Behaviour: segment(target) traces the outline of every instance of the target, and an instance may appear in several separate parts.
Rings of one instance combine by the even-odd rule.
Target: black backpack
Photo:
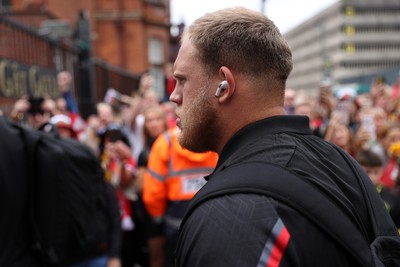
[[[41,266],[67,266],[89,258],[105,254],[108,248],[109,219],[106,211],[109,199],[107,185],[104,179],[104,174],[99,160],[89,148],[75,140],[60,137],[54,133],[49,133],[37,130],[28,130],[7,120],[6,118],[0,117],[0,142],[22,142],[24,146],[24,155],[21,155],[21,160],[25,160],[27,173],[26,179],[29,197],[28,212],[28,221],[30,237],[34,254],[39,260]],[[7,131],[7,127],[19,132],[17,136],[13,135],[13,140],[4,140],[2,132]],[[9,178],[13,177],[13,171],[9,170]]]
[[[345,156],[346,161],[351,164],[363,191],[364,197],[368,204],[375,238],[370,240],[363,226],[359,224],[359,220],[344,213],[335,203],[331,201],[319,190],[289,170],[278,165],[262,162],[252,162],[242,163],[228,167],[219,173],[204,186],[195,196],[191,202],[181,226],[182,227],[194,208],[207,200],[225,195],[241,193],[259,194],[269,196],[290,206],[298,211],[318,226],[347,251],[363,266],[374,266],[378,267],[389,266],[400,266],[400,238],[397,230],[380,200],[376,201],[377,192],[373,186],[367,186],[359,174],[355,166],[347,156]]]

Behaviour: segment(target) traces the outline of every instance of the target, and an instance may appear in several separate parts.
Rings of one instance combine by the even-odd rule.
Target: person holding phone
[[[365,107],[360,109],[357,115],[359,123],[358,122],[359,127],[356,131],[356,145],[358,150],[370,150],[379,155],[384,164],[387,160],[385,150],[381,142],[381,136],[383,131],[387,124],[385,118],[384,112],[382,109],[375,107]]]
[[[55,109],[55,103],[50,97],[44,96],[46,97],[23,96],[14,103],[13,109],[10,114],[11,119],[15,121],[28,127],[37,129],[46,123],[48,123]]]

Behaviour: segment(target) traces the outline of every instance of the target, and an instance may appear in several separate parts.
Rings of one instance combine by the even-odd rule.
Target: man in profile
[[[239,172],[227,177],[223,174],[236,165],[254,162],[268,163],[294,174],[296,178],[316,188],[328,199],[356,217],[370,240],[375,236],[369,215],[369,207],[361,193],[361,188],[354,171],[361,171],[360,175],[369,190],[374,190],[373,201],[379,201],[379,196],[366,175],[355,161],[332,145],[311,134],[308,117],[302,116],[288,116],[284,108],[285,82],[292,69],[292,57],[288,45],[273,22],[260,13],[243,8],[227,8],[203,16],[190,25],[183,34],[181,47],[174,66],[174,77],[178,83],[169,99],[177,104],[177,123],[181,130],[179,141],[182,146],[195,152],[214,151],[220,155],[215,171],[207,177],[208,183],[198,192],[211,191],[217,180],[223,177],[228,185],[230,178],[249,179],[263,170],[255,169],[239,177]],[[195,206],[184,219],[176,252],[176,266],[204,267],[231,266],[353,266],[373,266],[371,257],[366,256],[365,264],[359,263],[357,259],[327,233],[332,229],[323,230],[296,209],[272,197],[253,193],[235,193],[216,196]],[[390,219],[382,204],[378,210],[380,216]],[[271,180],[285,178],[265,172],[263,174]],[[388,221],[389,228],[396,232],[394,225]],[[304,194],[299,190],[300,198]],[[321,200],[315,199],[316,204]]]

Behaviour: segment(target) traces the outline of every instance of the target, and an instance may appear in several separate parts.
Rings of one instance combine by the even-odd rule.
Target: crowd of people
[[[91,115],[85,120],[81,117],[71,92],[72,77],[68,71],[58,73],[60,97],[56,99],[23,97],[15,102],[14,108],[10,115],[13,120],[33,128],[41,128],[48,123],[57,126],[58,134],[66,138],[73,138],[89,146],[100,159],[105,172],[105,178],[115,189],[121,215],[121,227],[123,234],[120,258],[122,266],[170,266],[174,247],[177,241],[179,224],[189,200],[203,184],[198,180],[212,171],[217,161],[216,153],[211,155],[191,153],[182,149],[174,136],[180,131],[176,126],[175,104],[169,101],[162,101],[154,90],[152,77],[147,73],[142,76],[139,89],[132,96],[124,95],[113,89],[108,90],[103,102],[96,104],[97,113]],[[399,171],[400,159],[400,96],[396,90],[397,82],[391,86],[378,77],[371,86],[369,92],[361,94],[350,88],[342,88],[334,94],[331,81],[325,80],[321,82],[318,97],[312,97],[302,92],[289,88],[285,89],[284,107],[288,115],[303,115],[308,117],[313,134],[330,142],[345,150],[358,161],[368,174],[379,192],[395,224],[400,228],[400,175]],[[180,171],[178,180],[191,174],[191,184],[184,185],[191,190],[183,194],[181,188],[174,187],[173,171]],[[155,149],[151,152],[153,144],[160,137]],[[150,170],[148,166],[149,158],[152,158]],[[175,206],[169,210],[167,205]],[[178,217],[171,219],[171,214]]]
[[[400,175],[399,171],[400,159],[400,120],[399,113],[400,99],[397,88],[400,83],[400,73],[399,80],[393,84],[389,84],[381,77],[377,77],[370,86],[369,91],[364,93],[358,93],[355,89],[348,87],[343,87],[334,92],[332,81],[326,79],[320,83],[319,96],[311,97],[290,88],[285,90],[285,110],[290,114],[308,116],[310,120],[310,126],[314,134],[338,146],[349,153],[363,166],[380,193],[396,225],[400,229]]]
[[[115,266],[171,266],[173,251],[177,241],[179,225],[189,201],[204,183],[203,177],[212,172],[217,160],[216,154],[203,154],[193,153],[182,149],[177,140],[179,130],[176,126],[175,104],[169,101],[162,101],[154,90],[152,77],[147,73],[142,76],[139,89],[132,96],[124,95],[113,89],[108,90],[103,102],[96,104],[97,113],[90,115],[85,121],[80,115],[71,91],[72,76],[66,70],[58,74],[60,97],[54,100],[48,97],[36,98],[23,97],[15,102],[14,108],[10,115],[12,119],[29,127],[38,129],[49,123],[57,127],[59,135],[68,138],[72,138],[89,146],[99,158],[104,169],[106,181],[114,187],[120,209],[122,237],[120,259]],[[325,79],[320,85],[318,97],[312,97],[302,92],[289,88],[285,89],[284,107],[288,115],[303,115],[308,117],[313,134],[330,142],[345,150],[358,161],[368,174],[379,192],[395,224],[400,228],[400,175],[399,171],[400,159],[400,96],[396,90],[397,82],[391,86],[378,77],[371,86],[369,92],[361,94],[350,88],[342,88],[334,94],[331,81]],[[182,179],[187,182],[180,188]],[[190,175],[190,184],[185,180]],[[153,143],[157,144],[152,152]]]

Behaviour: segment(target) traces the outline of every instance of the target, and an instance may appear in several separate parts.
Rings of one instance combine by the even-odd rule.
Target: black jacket
[[[342,266],[358,266],[354,259],[320,229],[292,208],[271,198],[265,196],[252,194],[236,194],[212,199],[200,205],[188,218],[181,232],[176,255],[176,266],[206,267],[221,266],[266,266],[275,262],[275,266]],[[372,238],[372,232],[366,206],[351,168],[331,144],[311,134],[308,118],[297,116],[276,116],[259,121],[247,126],[234,135],[224,148],[221,154],[215,171],[206,179],[218,179],[218,173],[228,166],[245,161],[265,161],[288,168],[317,187],[346,211],[357,214]],[[367,185],[373,186],[366,174],[362,172],[363,179],[368,180]],[[274,257],[265,258],[266,254]]]

